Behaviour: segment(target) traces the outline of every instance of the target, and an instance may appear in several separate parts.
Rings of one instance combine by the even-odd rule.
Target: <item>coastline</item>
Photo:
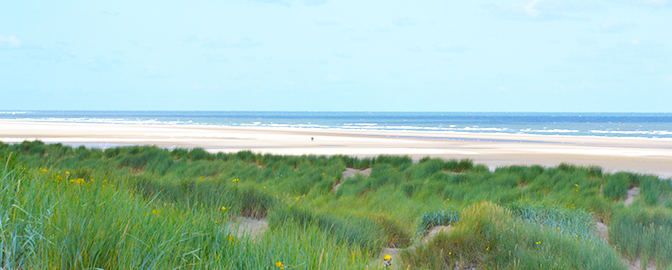
[[[46,143],[59,143],[90,146],[102,148],[123,145],[154,145],[164,148],[182,147],[187,148],[200,147],[212,152],[235,152],[244,150],[282,155],[301,155],[305,154],[324,155],[346,155],[364,157],[383,155],[408,155],[417,160],[425,156],[453,159],[469,158],[478,164],[484,164],[492,168],[511,165],[529,165],[556,166],[562,162],[584,166],[601,166],[605,172],[624,171],[653,174],[667,178],[672,177],[672,139],[665,138],[613,137],[493,133],[469,133],[446,131],[405,131],[375,130],[267,127],[250,127],[203,125],[157,125],[35,122],[25,122],[10,120],[0,120],[0,141],[7,143],[19,143],[25,140],[40,140]]]

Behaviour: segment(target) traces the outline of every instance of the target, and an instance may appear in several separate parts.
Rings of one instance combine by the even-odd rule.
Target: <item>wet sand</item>
[[[212,152],[235,152],[248,149],[254,152],[288,155],[314,154],[319,155],[346,155],[364,157],[382,155],[408,155],[416,159],[427,156],[455,159],[469,158],[492,168],[514,164],[556,166],[562,162],[587,166],[595,165],[603,168],[606,172],[627,171],[656,174],[665,177],[672,177],[672,139],[630,138],[534,135],[518,134],[462,133],[450,132],[313,129],[209,126],[134,125],[38,122],[21,122],[0,120],[0,142],[12,143],[38,139],[46,143],[60,143],[102,148],[124,145],[154,145],[165,148],[184,147],[200,147]]]

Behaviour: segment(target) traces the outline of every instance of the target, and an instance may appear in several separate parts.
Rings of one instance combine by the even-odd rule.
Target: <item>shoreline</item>
[[[148,120],[138,122],[129,120],[119,121],[68,121],[68,119],[51,120],[35,119],[30,120],[24,119],[4,119],[0,118],[0,122],[16,123],[69,124],[136,126],[156,126],[179,127],[214,127],[254,129],[269,129],[276,130],[280,129],[309,131],[314,130],[346,131],[361,132],[397,132],[440,133],[491,135],[504,135],[542,137],[570,137],[595,138],[654,139],[663,139],[672,140],[672,137],[663,137],[627,136],[633,134],[643,134],[647,131],[598,131],[587,134],[582,134],[575,130],[571,132],[553,132],[558,129],[552,129],[529,133],[523,132],[503,132],[508,128],[476,128],[471,131],[465,130],[452,130],[444,128],[430,127],[402,128],[395,128],[379,126],[374,124],[352,124],[339,127],[333,126],[323,126],[316,124],[269,124],[265,125],[251,124],[238,124],[228,125],[201,123],[193,123],[190,121],[181,124]],[[603,134],[622,134],[617,136],[607,136]],[[652,132],[659,132],[670,133],[666,131],[649,131]]]
[[[582,166],[601,166],[605,172],[624,171],[653,174],[666,178],[672,177],[672,138],[615,137],[493,133],[480,133],[445,131],[429,131],[305,128],[198,125],[70,123],[64,122],[34,122],[7,120],[0,120],[0,141],[7,143],[19,143],[26,140],[40,140],[46,143],[60,143],[76,145],[155,145],[162,148],[182,147],[187,148],[201,147],[211,152],[235,152],[247,150],[258,153],[267,153],[283,155],[345,155],[361,157],[371,157],[381,155],[409,155],[415,160],[428,156],[449,159],[471,158],[476,164],[484,164],[492,168],[513,165],[540,165],[548,167],[556,166],[562,162]]]

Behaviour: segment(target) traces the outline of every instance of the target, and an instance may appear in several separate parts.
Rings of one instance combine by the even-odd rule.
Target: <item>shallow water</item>
[[[415,112],[254,112],[236,111],[232,112],[222,111],[0,111],[0,119],[23,121],[131,124],[203,125],[267,127],[322,128],[377,130],[451,131],[458,132],[557,135],[619,137],[672,138],[672,114],[668,113],[519,113]]]

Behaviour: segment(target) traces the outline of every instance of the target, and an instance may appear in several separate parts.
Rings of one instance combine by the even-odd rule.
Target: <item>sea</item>
[[[463,132],[582,136],[623,137],[664,138],[672,138],[672,113],[555,113],[485,112],[349,112],[269,111],[55,111],[0,111],[0,120],[47,122],[127,124],[186,125],[205,125],[251,127],[276,127],[310,129],[373,130],[391,130]]]

